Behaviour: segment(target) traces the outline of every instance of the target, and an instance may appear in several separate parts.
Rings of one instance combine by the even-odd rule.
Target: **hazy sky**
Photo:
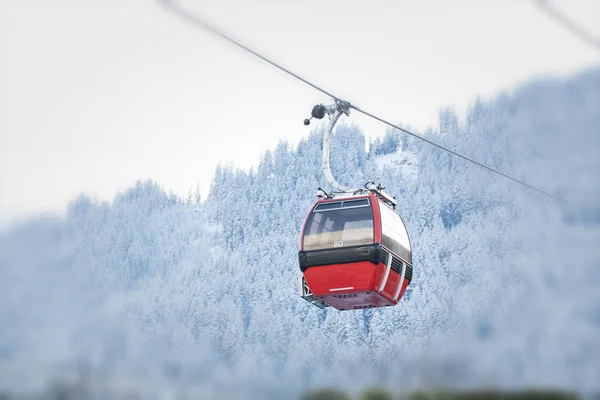
[[[261,153],[283,139],[295,144],[310,131],[301,123],[315,103],[330,101],[325,96],[208,33],[197,30],[165,10],[157,1],[143,0],[0,0],[0,224],[32,213],[64,210],[68,201],[81,192],[107,200],[139,179],[151,178],[180,195],[199,183],[205,196],[216,164],[228,161],[245,168],[257,163]],[[237,38],[339,96],[395,122],[422,128],[436,121],[439,106],[452,105],[462,114],[476,95],[490,96],[535,76],[566,74],[600,62],[600,55],[540,12],[534,1],[432,1],[313,1],[185,1],[180,3],[199,12]],[[576,1],[557,0],[552,2],[600,36],[600,0]],[[355,113],[350,117],[372,137],[382,134],[386,128]]]

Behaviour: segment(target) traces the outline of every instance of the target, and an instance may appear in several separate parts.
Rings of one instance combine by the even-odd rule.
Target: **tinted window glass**
[[[313,212],[310,216],[304,234],[303,245],[304,251],[369,244],[374,243],[373,215],[372,208],[369,206],[365,207],[351,208],[343,208],[324,212],[318,211]]]
[[[359,199],[361,200],[344,201],[343,208],[349,207],[368,206],[369,204],[368,200],[366,199]]]
[[[319,211],[323,211],[332,209],[341,208],[342,207],[342,203],[340,202],[336,202],[332,203],[325,203],[317,205],[317,206],[315,210]]]
[[[412,265],[412,257],[410,244],[408,234],[404,225],[399,215],[386,205],[380,202],[379,205],[381,215],[382,229],[382,245],[398,255]]]

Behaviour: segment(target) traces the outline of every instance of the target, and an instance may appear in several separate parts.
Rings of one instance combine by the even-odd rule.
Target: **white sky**
[[[207,32],[198,31],[151,0],[0,0],[0,224],[37,212],[63,210],[68,202],[81,191],[99,199],[109,199],[139,179],[151,178],[181,196],[199,182],[205,197],[216,163],[230,161],[245,168],[257,163],[261,154],[283,138],[294,144],[310,130],[301,123],[315,103],[330,101],[325,96]],[[436,121],[439,106],[452,105],[462,114],[476,95],[488,96],[538,75],[565,74],[599,63],[600,55],[540,12],[533,1],[441,1],[341,0],[263,1],[185,1],[181,3],[202,14],[240,40],[310,80],[361,107],[396,122],[422,128]],[[600,35],[600,1],[556,0],[552,3]],[[355,113],[350,117],[372,137],[384,133],[385,127]]]

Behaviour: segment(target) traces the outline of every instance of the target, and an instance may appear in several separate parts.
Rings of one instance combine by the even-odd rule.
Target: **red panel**
[[[386,285],[383,292],[379,293],[378,290],[386,268],[385,264],[373,265],[370,261],[346,264],[339,264],[328,266],[310,267],[303,273],[310,289],[313,294],[333,307],[342,310],[394,306],[397,302],[392,301],[400,279],[399,274],[394,271],[390,271]],[[409,281],[405,280],[399,299],[406,289]]]
[[[391,301],[392,301],[394,295],[397,288],[398,282],[399,284],[399,278],[398,274],[394,271],[392,270],[391,269],[385,286],[383,292],[380,293],[382,296]],[[376,288],[379,289],[379,287]]]
[[[389,275],[388,282],[384,290],[381,295],[390,301],[393,301],[394,296],[400,282],[400,274],[392,270]],[[408,279],[404,279],[403,285],[398,298],[394,304],[397,304],[402,297],[409,283]]]
[[[390,301],[392,301],[398,286],[400,279],[400,275],[396,272],[394,270],[390,270],[386,284],[383,290],[380,295]],[[381,273],[377,275],[376,286],[375,285],[376,290],[379,290],[382,280],[384,277],[386,268],[385,264],[380,264],[381,268]]]
[[[409,283],[410,282],[406,279],[405,278],[403,285],[402,284],[402,289],[399,296],[398,301],[402,298],[406,290]]]
[[[304,273],[305,278],[312,293],[316,296],[320,296],[334,294],[339,294],[374,290],[372,283],[372,278],[376,270],[376,266],[368,261],[362,262],[343,264],[337,264],[326,266],[309,267]],[[339,289],[346,288],[342,290]]]
[[[376,267],[376,271],[372,278],[371,287],[378,289],[379,286],[384,275],[386,266],[381,263]]]

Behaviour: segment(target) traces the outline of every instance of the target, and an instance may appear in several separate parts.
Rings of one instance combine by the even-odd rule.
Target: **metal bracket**
[[[309,125],[312,118],[321,119],[328,115],[329,117],[329,128],[325,131],[323,141],[323,150],[322,167],[325,177],[332,187],[341,192],[348,193],[354,192],[358,189],[355,189],[341,185],[335,179],[332,174],[330,166],[330,136],[337,122],[342,114],[349,115],[351,105],[347,102],[335,99],[334,103],[327,105],[319,104],[314,106],[311,113],[311,118],[303,120],[305,125]]]
[[[319,308],[324,309],[322,308],[330,307],[330,305],[324,302],[313,295],[303,275],[300,279],[300,297]]]

